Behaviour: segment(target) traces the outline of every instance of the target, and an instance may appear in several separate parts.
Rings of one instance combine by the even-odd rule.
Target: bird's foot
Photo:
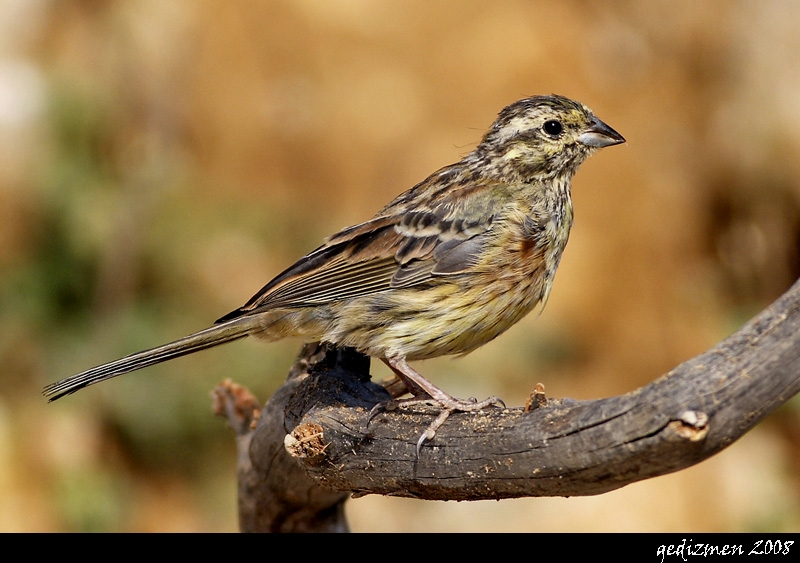
[[[375,405],[368,414],[367,426],[378,412],[383,411],[390,412],[399,408],[404,408],[422,405],[440,407],[441,411],[422,434],[417,442],[416,451],[418,457],[424,443],[433,439],[438,430],[453,412],[475,412],[493,406],[505,408],[505,404],[503,400],[497,397],[490,397],[480,402],[474,397],[466,400],[458,399],[448,395],[444,397],[439,397],[435,399],[431,397],[416,397],[405,399],[394,399]]]
[[[416,448],[417,458],[419,456],[422,446],[426,441],[432,440],[435,436],[437,431],[444,423],[453,412],[475,412],[491,406],[506,407],[504,401],[498,397],[493,396],[479,402],[473,397],[467,400],[462,400],[453,398],[445,404],[433,401],[441,406],[442,410],[434,420],[422,434],[417,443]]]

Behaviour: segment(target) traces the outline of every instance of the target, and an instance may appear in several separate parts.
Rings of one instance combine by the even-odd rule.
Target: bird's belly
[[[543,277],[518,272],[516,276],[502,276],[471,273],[467,276],[444,280],[440,279],[430,285],[390,291],[362,297],[340,306],[333,323],[323,340],[344,346],[352,346],[373,357],[403,357],[413,360],[470,352],[493,339],[516,323],[538,304],[544,295]]]

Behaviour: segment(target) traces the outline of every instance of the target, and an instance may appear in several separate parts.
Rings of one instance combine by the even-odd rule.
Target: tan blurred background
[[[211,416],[209,391],[226,376],[248,386],[263,401],[279,386],[300,344],[239,342],[120,378],[47,406],[39,393],[42,385],[107,360],[193,332],[240,305],[268,280],[335,230],[366,219],[397,194],[471,150],[502,107],[529,94],[559,93],[581,100],[628,139],[628,144],[603,151],[584,164],[573,185],[576,221],[548,307],[464,360],[431,360],[418,367],[432,380],[457,396],[501,395],[511,405],[522,405],[532,386],[542,381],[550,396],[589,399],[635,390],[726,336],[788,288],[800,271],[800,3],[754,1],[437,1],[106,1],[0,0],[0,531],[236,531],[234,442],[222,419]],[[472,503],[438,503],[376,497],[348,501],[354,531],[800,531],[800,407],[797,398],[725,451],[696,467],[596,497]]]

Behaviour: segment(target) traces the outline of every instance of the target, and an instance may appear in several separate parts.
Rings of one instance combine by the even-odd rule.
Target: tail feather
[[[48,385],[43,390],[43,394],[51,402],[77,391],[83,388],[120,375],[198,351],[245,337],[257,330],[259,325],[255,317],[242,317],[217,325],[155,348],[138,352],[108,363],[98,366]]]

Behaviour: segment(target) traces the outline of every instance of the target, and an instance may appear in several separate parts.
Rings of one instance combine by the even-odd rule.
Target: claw
[[[370,423],[379,412],[383,411],[390,412],[397,409],[399,405],[396,399],[391,399],[384,402],[380,402],[374,405],[368,414],[367,418],[366,427],[369,428]]]
[[[432,440],[435,436],[436,432],[443,424],[452,412],[455,412],[451,409],[444,409],[422,434],[417,442],[416,449],[417,458],[419,458],[421,448],[425,441]]]

